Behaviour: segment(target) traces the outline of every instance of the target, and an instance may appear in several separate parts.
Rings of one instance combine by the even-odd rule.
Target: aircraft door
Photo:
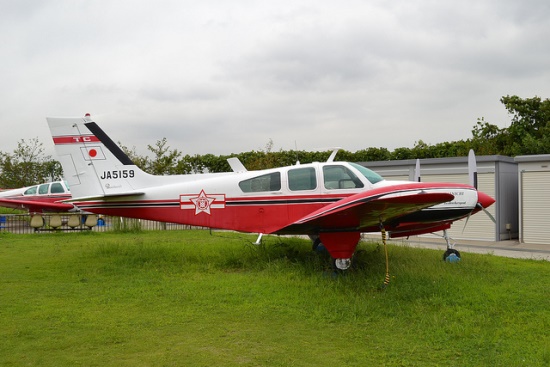
[[[315,202],[307,199],[312,195],[319,195],[319,190],[318,173],[316,167],[310,167],[302,167],[292,168],[287,171],[287,186],[291,196],[298,198],[299,197],[303,197],[303,203],[296,203],[291,205],[287,205],[287,211],[290,221],[296,220],[312,211],[318,209],[315,207],[312,208],[310,202]]]

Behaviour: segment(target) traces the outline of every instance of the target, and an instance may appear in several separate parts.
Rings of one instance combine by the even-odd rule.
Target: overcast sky
[[[287,0],[271,1],[253,0],[95,1],[0,0],[0,151],[11,153],[21,139],[38,138],[55,158],[45,116],[83,116],[87,111],[114,140],[147,155],[146,146],[166,137],[170,147],[186,154],[226,154],[263,149],[271,138],[274,149],[318,150],[338,146],[350,151],[374,147],[411,147],[419,140],[432,144],[469,138],[478,117],[504,128],[511,121],[499,99],[504,95],[550,98],[550,2],[546,0],[468,0],[458,1],[414,0]]]

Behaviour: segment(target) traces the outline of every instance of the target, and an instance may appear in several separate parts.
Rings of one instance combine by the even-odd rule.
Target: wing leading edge
[[[380,223],[388,224],[397,221],[399,217],[439,204],[453,200],[455,196],[449,193],[429,193],[418,190],[401,192],[385,192],[379,193],[365,192],[354,195],[326,206],[275,232],[278,233],[305,233],[328,232],[343,232],[352,231],[361,232],[378,231]]]

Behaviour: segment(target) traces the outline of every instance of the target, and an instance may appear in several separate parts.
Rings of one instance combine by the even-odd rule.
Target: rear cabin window
[[[256,192],[279,191],[281,188],[281,179],[280,172],[271,173],[246,180],[240,182],[239,186],[243,192]]]
[[[317,188],[317,181],[315,169],[311,167],[305,168],[292,169],[288,171],[288,181],[290,191],[313,190]]]
[[[338,165],[323,166],[324,184],[325,188],[330,190],[333,189],[348,189],[361,188],[365,186],[358,177],[350,170],[347,167]]]

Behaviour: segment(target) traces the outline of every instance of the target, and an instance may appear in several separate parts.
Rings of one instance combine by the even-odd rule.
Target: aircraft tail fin
[[[101,197],[117,195],[128,195],[134,192],[140,194],[137,190],[147,186],[152,176],[144,172],[134,164],[131,160],[88,115],[82,118],[47,118],[58,158],[63,168],[65,179],[69,184],[73,198],[88,197]]]

